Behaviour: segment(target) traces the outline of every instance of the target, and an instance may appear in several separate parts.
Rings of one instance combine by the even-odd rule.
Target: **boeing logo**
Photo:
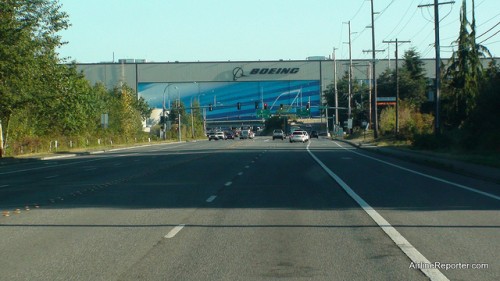
[[[299,72],[300,68],[255,68],[250,71],[250,74],[294,74]]]
[[[300,68],[254,68],[250,71],[249,75],[265,75],[284,74],[295,74],[299,72]],[[242,77],[246,77],[248,75],[245,75],[243,70],[241,67],[237,67],[233,69],[233,81],[235,81]]]

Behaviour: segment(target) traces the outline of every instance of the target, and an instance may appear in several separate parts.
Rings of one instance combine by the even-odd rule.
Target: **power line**
[[[361,5],[355,14],[350,20],[351,22],[355,17],[356,19],[356,17],[359,13],[363,7],[366,2],[367,1],[363,0],[362,1]]]
[[[497,23],[492,27],[480,35],[475,38],[477,39],[484,35],[493,29],[500,24],[500,22]]]
[[[492,35],[479,43],[480,44],[481,44],[486,41],[493,37],[499,33],[500,33],[500,30],[499,30]]]
[[[391,37],[392,33],[398,28],[401,23],[406,17],[407,14],[413,5],[413,4],[415,0],[412,0],[412,1],[408,7],[405,12],[401,17],[400,21],[395,25],[394,29],[390,32],[388,36],[386,36],[386,38]],[[409,22],[408,20],[407,24]],[[411,21],[411,18],[410,19]]]

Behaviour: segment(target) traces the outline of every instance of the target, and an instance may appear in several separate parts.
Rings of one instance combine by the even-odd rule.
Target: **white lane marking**
[[[8,187],[10,185],[1,185],[0,188]]]
[[[251,166],[246,165],[245,168],[247,169]]]
[[[45,179],[49,179],[58,177],[60,175],[51,175],[53,176],[49,176],[45,177]]]
[[[500,200],[500,196],[497,196],[493,194],[485,192],[469,187],[453,182],[426,174],[406,168],[386,161],[382,160],[366,155],[360,153],[352,150],[348,150],[351,152],[364,157],[367,158],[380,162],[399,169],[412,173],[428,178],[444,183],[452,185],[463,189],[483,195],[497,200]],[[337,145],[342,148],[344,148],[336,142],[333,142]]]
[[[227,183],[226,181],[225,186],[229,186],[233,183],[230,181],[228,182]]]
[[[239,176],[243,175],[243,172],[239,172],[238,175]]]
[[[96,168],[89,168],[85,169],[85,171],[92,171],[98,169]]]
[[[308,144],[307,150],[311,156],[348,194],[352,198],[360,205],[363,209],[406,255],[415,263],[426,264],[430,264],[430,261],[424,256],[408,241],[386,220],[362,198],[357,194],[339,177],[334,173],[311,152]],[[449,280],[442,272],[435,268],[420,268],[421,271],[432,280]]]
[[[168,239],[175,237],[178,232],[179,232],[184,228],[185,224],[181,224],[175,227],[166,235],[164,237]]]
[[[206,202],[211,203],[209,202],[213,202],[216,198],[218,196],[213,195],[211,196],[207,199],[206,198]]]

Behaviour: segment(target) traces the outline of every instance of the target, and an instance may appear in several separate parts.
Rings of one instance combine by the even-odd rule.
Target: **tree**
[[[479,86],[481,82],[483,67],[480,60],[481,57],[492,56],[486,47],[476,43],[475,19],[474,9],[472,13],[472,22],[467,21],[467,12],[466,1],[463,0],[460,18],[461,22],[459,36],[455,42],[458,44],[458,50],[454,51],[450,61],[450,64],[446,71],[445,78],[450,81],[448,84],[448,89],[443,94],[443,112],[446,113],[445,120],[448,125],[454,127],[462,125],[474,109],[476,105],[476,100],[479,93]],[[474,8],[474,0],[472,4]]]
[[[420,54],[412,48],[405,52],[403,60],[403,66],[399,71],[399,98],[413,105],[419,110],[421,106],[426,100],[426,80],[425,76],[424,63],[420,57]],[[395,70],[386,69],[379,77],[377,80],[378,96],[383,97],[396,97],[396,74]]]
[[[0,0],[0,123],[5,124],[8,129],[11,116],[17,111],[30,112],[25,109],[32,101],[36,99],[36,95],[44,91],[43,85],[40,81],[42,77],[48,77],[52,75],[49,71],[53,68],[47,66],[57,64],[58,60],[55,52],[56,48],[63,44],[57,34],[60,31],[66,29],[69,25],[66,13],[60,11],[60,6],[56,0]]]

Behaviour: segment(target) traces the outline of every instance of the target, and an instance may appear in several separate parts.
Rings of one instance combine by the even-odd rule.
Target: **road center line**
[[[309,150],[310,142],[307,146],[307,151],[311,156],[344,190],[352,198],[358,203],[361,207],[393,241],[414,263],[426,264],[430,264],[430,261],[424,256],[408,241],[386,220],[362,198],[357,194],[339,177],[334,173],[322,162]],[[449,280],[442,272],[435,268],[420,268],[421,271],[432,280]]]
[[[229,186],[233,183],[230,181],[228,182],[227,183],[226,181],[225,186]]]
[[[178,233],[184,228],[185,224],[181,224],[175,227],[166,235],[164,237],[168,239],[175,237],[177,233]]]
[[[485,192],[469,187],[453,182],[416,171],[379,159],[366,155],[360,153],[352,150],[347,149],[343,147],[336,142],[334,142],[336,145],[344,149],[361,156],[380,162],[399,169],[415,174],[428,178],[444,183],[452,185],[463,189],[483,195],[489,197],[493,199],[500,200],[500,196],[497,196],[493,194]]]
[[[215,200],[217,196],[213,195],[211,196],[205,201],[209,203],[214,201]]]

